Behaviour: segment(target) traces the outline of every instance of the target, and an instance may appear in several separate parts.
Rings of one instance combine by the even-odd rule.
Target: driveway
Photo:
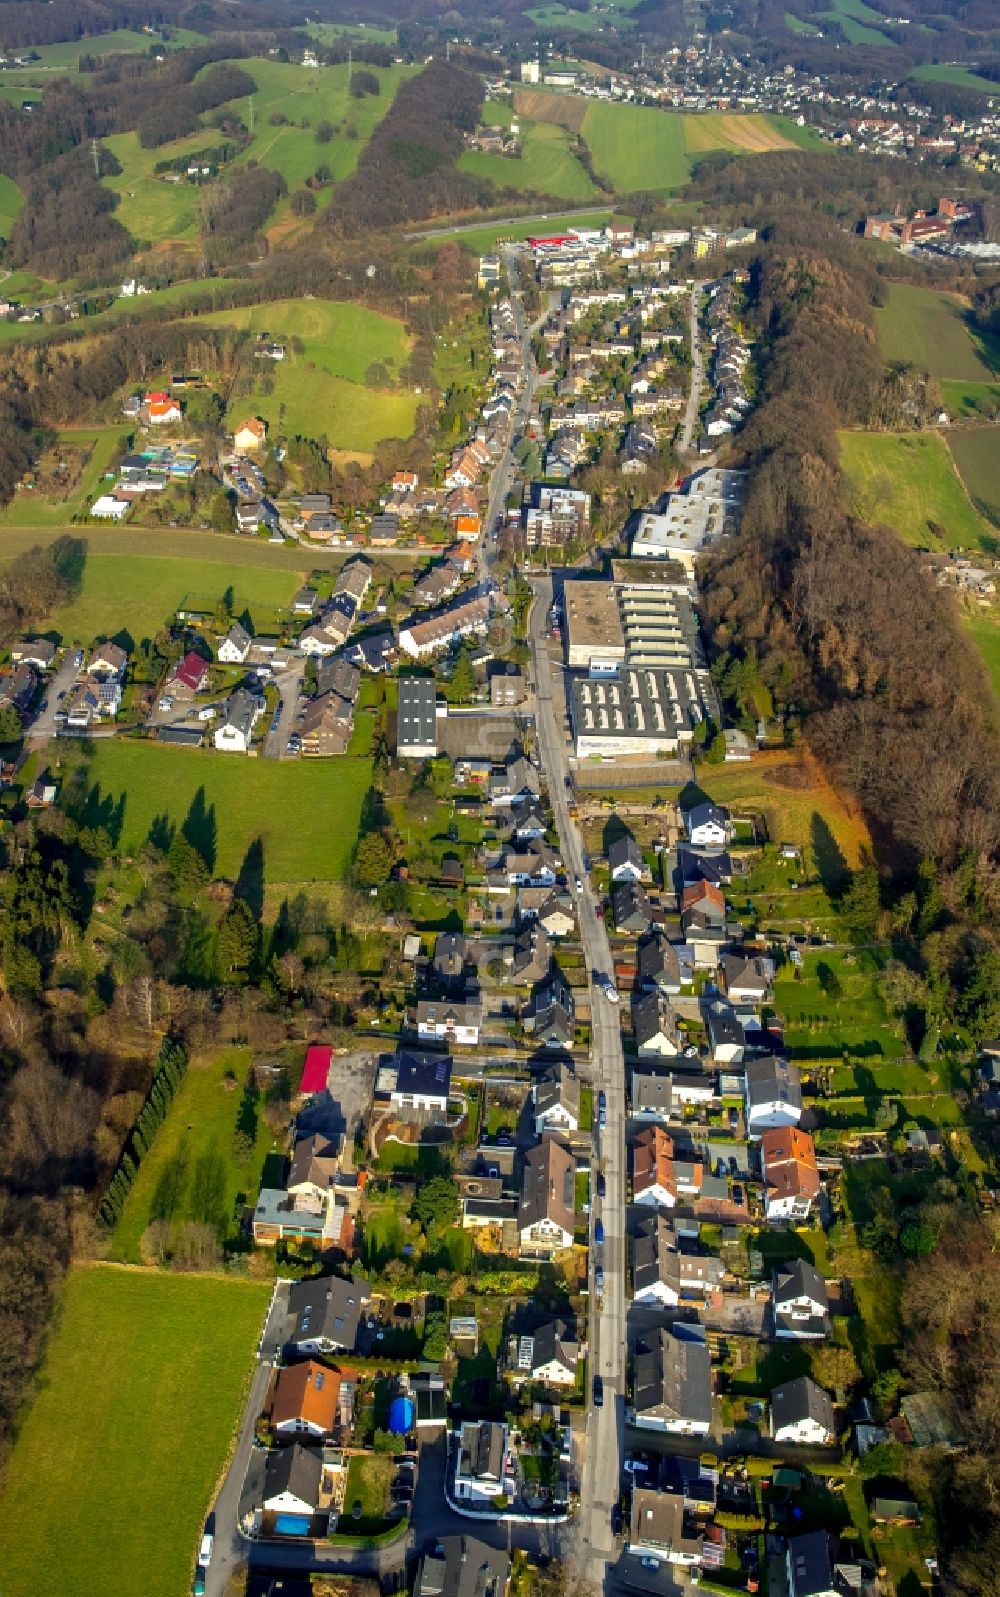
[[[27,730],[26,742],[34,748],[46,743],[56,734],[55,715],[60,703],[69,693],[75,683],[79,668],[77,664],[77,651],[72,649],[66,652],[53,675],[45,679],[44,690],[45,708]]]
[[[285,757],[289,738],[297,725],[296,719],[305,665],[304,659],[293,663],[288,670],[273,678],[281,704],[281,709],[272,720],[272,727],[268,729],[263,748],[263,758],[274,759]]]

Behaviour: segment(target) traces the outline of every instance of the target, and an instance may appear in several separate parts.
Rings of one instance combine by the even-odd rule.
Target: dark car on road
[[[603,1404],[603,1383],[602,1379],[599,1375],[595,1375],[593,1379],[592,1393],[593,1397],[593,1405],[600,1408]]]

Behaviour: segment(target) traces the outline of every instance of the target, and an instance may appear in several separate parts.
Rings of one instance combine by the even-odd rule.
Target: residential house
[[[346,705],[353,707],[356,703],[359,694],[361,677],[360,669],[342,656],[322,658],[318,663],[316,669],[317,693],[319,697],[330,692],[342,699]]]
[[[163,685],[163,693],[184,700],[191,699],[205,688],[210,676],[210,663],[194,651],[189,651],[168,672]]]
[[[733,869],[731,857],[728,852],[708,853],[682,847],[678,849],[676,875],[680,886],[693,885],[701,881],[707,881],[723,888],[732,881]]]
[[[657,929],[639,942],[637,953],[637,978],[640,988],[647,993],[658,993],[667,998],[679,996],[682,990],[681,970],[677,948],[669,942],[664,933]]]
[[[554,940],[570,936],[576,930],[576,921],[572,899],[568,892],[562,891],[557,888],[547,896],[533,913],[539,924]]]
[[[467,939],[462,933],[452,932],[441,932],[436,939],[433,960],[433,969],[440,980],[448,984],[461,982],[464,977],[466,966],[471,963],[471,950]]]
[[[822,1340],[830,1334],[829,1299],[824,1279],[815,1266],[804,1260],[798,1259],[774,1271],[772,1298],[775,1337],[784,1340]]]
[[[798,1067],[779,1057],[767,1055],[747,1061],[744,1070],[744,1086],[748,1135],[752,1138],[759,1138],[765,1130],[798,1124],[802,1114],[802,1098],[800,1077]]]
[[[714,884],[706,881],[701,881],[682,888],[679,897],[679,906],[684,927],[686,917],[696,912],[700,918],[700,924],[724,928],[726,919],[726,905],[724,891]]]
[[[10,662],[15,665],[26,664],[43,673],[52,665],[57,648],[49,639],[39,639],[20,639],[10,645]]]
[[[491,773],[489,785],[490,801],[494,807],[515,806],[533,800],[537,801],[540,793],[540,780],[537,768],[524,755],[517,755]]]
[[[694,1436],[708,1435],[712,1420],[712,1389],[710,1352],[701,1325],[679,1323],[670,1329],[660,1327],[637,1345],[634,1363],[633,1425],[639,1429]]]
[[[683,1118],[685,1106],[708,1107],[718,1098],[714,1077],[699,1072],[674,1075],[648,1071],[633,1071],[631,1081],[631,1111],[634,1118],[668,1123]]]
[[[262,450],[266,443],[266,436],[267,432],[266,423],[259,417],[253,416],[238,425],[234,433],[234,447],[239,452],[250,452]]]
[[[732,827],[729,811],[710,802],[706,802],[697,805],[684,813],[684,825],[689,842],[696,848],[725,848],[732,839]]]
[[[635,1203],[645,1208],[669,1209],[681,1202],[697,1199],[703,1185],[704,1167],[700,1161],[677,1156],[674,1139],[661,1125],[646,1126],[636,1135],[632,1150],[633,1176],[633,1198]]]
[[[538,800],[530,799],[519,805],[512,807],[508,819],[510,827],[510,839],[517,843],[537,840],[544,837],[547,829],[545,815]]]
[[[401,1050],[397,1058],[395,1083],[390,1091],[390,1103],[397,1109],[415,1110],[443,1116],[447,1111],[451,1080],[452,1063],[449,1057],[406,1050]]]
[[[519,928],[515,935],[511,976],[514,983],[521,985],[534,985],[547,977],[551,964],[552,944],[548,933],[539,921],[533,920]]]
[[[745,1003],[758,1004],[765,1002],[773,984],[775,969],[773,960],[764,956],[748,953],[739,947],[723,954],[720,963],[721,976],[730,1000],[733,1004]]]
[[[506,1597],[510,1576],[511,1563],[507,1552],[490,1547],[468,1534],[441,1537],[436,1541],[433,1552],[426,1553],[419,1562],[413,1597]]]
[[[326,1275],[291,1283],[288,1292],[289,1320],[286,1341],[300,1355],[323,1355],[343,1351],[352,1352],[355,1348],[362,1312],[370,1297],[369,1283],[364,1279]]]
[[[832,1445],[836,1440],[836,1429],[832,1402],[828,1394],[810,1377],[804,1376],[784,1383],[773,1389],[771,1395],[771,1435],[776,1442],[824,1446]]]
[[[611,896],[613,920],[617,931],[638,934],[646,933],[653,923],[653,911],[647,894],[641,883],[626,880],[614,886]]]
[[[304,709],[299,727],[302,755],[309,758],[338,756],[346,753],[353,735],[353,707],[337,694],[328,692],[311,701]]]
[[[739,1063],[743,1059],[745,1047],[745,1031],[742,1021],[728,1003],[716,999],[703,1007],[703,1015],[711,1058],[715,1064],[728,1064]]]
[[[268,1418],[278,1440],[303,1437],[320,1443],[332,1435],[337,1425],[339,1408],[340,1378],[339,1373],[311,1360],[279,1368],[276,1372],[267,1407]]]
[[[128,657],[126,651],[113,642],[107,642],[96,648],[85,673],[91,678],[98,681],[114,679],[122,681],[125,675]]]
[[[505,1424],[488,1420],[464,1422],[459,1433],[453,1492],[458,1500],[475,1502],[482,1506],[490,1504],[504,1489],[504,1464],[507,1447],[508,1428]]]
[[[507,670],[494,672],[490,679],[490,705],[495,708],[505,708],[516,707],[526,698],[526,685],[524,675],[520,670]]]
[[[543,1323],[532,1334],[519,1338],[516,1377],[550,1385],[571,1386],[575,1384],[579,1359],[579,1344],[575,1324],[568,1320],[556,1319]]]
[[[0,703],[11,706],[23,717],[27,714],[38,683],[38,679],[32,666],[26,663],[20,663],[10,674],[0,678]]]
[[[476,634],[484,634],[488,629],[492,612],[492,602],[489,594],[477,595],[470,593],[449,609],[430,613],[423,619],[412,618],[399,631],[399,646],[404,653],[415,659],[423,659],[466,637]]]
[[[289,1173],[285,1184],[287,1192],[295,1198],[318,1200],[326,1198],[334,1184],[339,1167],[336,1146],[323,1135],[313,1134],[298,1139],[294,1145]]]
[[[346,562],[337,576],[333,592],[333,598],[351,600],[355,608],[360,606],[371,584],[373,568],[366,559],[358,556]]]
[[[238,688],[226,702],[219,722],[214,731],[215,747],[221,751],[248,754],[251,747],[254,727],[264,708],[264,701],[244,688]]]
[[[762,1132],[760,1144],[765,1190],[765,1215],[768,1221],[804,1221],[808,1219],[821,1191],[813,1137],[795,1126],[781,1126]]]
[[[26,803],[29,808],[48,808],[56,801],[59,786],[58,782],[44,767],[35,778],[27,795]]]
[[[558,863],[552,849],[543,840],[537,840],[520,847],[505,846],[502,857],[501,870],[509,886],[553,886],[557,880]]]
[[[291,608],[293,615],[309,617],[316,613],[319,602],[318,592],[312,587],[304,584],[293,597]]]
[[[230,627],[225,636],[218,645],[217,658],[221,663],[232,664],[241,664],[245,662],[251,646],[252,639],[250,633],[237,620]]]
[[[656,991],[639,995],[633,1000],[632,1009],[633,1028],[637,1050],[640,1057],[675,1057],[683,1052],[686,1040],[679,1029],[676,1015],[665,997]]]
[[[524,1021],[525,1029],[530,1032],[538,1047],[546,1051],[556,1049],[563,1051],[572,1050],[574,1040],[575,1001],[571,990],[558,971],[553,971],[549,978],[535,990],[532,1013]]]
[[[575,1160],[569,1149],[555,1137],[547,1136],[537,1145],[527,1151],[524,1158],[517,1221],[520,1250],[522,1254],[550,1259],[557,1251],[572,1246],[575,1228]]]
[[[643,1487],[634,1487],[626,1551],[635,1556],[690,1568],[700,1567],[703,1560],[704,1539],[684,1501],[683,1497]]]
[[[830,1536],[824,1529],[788,1537],[785,1562],[785,1588],[789,1597],[848,1597],[853,1592],[861,1593],[860,1580],[844,1578],[838,1569],[834,1546]]]
[[[270,1451],[265,1455],[264,1468],[263,1509],[269,1513],[312,1517],[318,1510],[322,1469],[322,1455],[320,1451],[295,1442],[291,1447]]]
[[[645,882],[651,880],[651,872],[634,837],[628,832],[613,840],[608,849],[608,862],[611,883],[628,882]]]
[[[701,1302],[721,1287],[727,1271],[721,1259],[700,1251],[698,1246],[679,1232],[664,1213],[640,1217],[636,1224],[633,1242],[633,1298],[636,1303],[651,1306],[675,1307],[683,1302],[688,1304]]]
[[[416,1024],[419,1041],[426,1043],[440,1041],[463,1046],[476,1046],[479,1040],[482,1017],[482,1002],[477,996],[460,1001],[438,999],[418,1001],[416,1008]]]
[[[548,1078],[535,1084],[532,1090],[535,1131],[540,1138],[546,1132],[575,1132],[579,1129],[581,1092],[580,1081],[567,1065],[559,1064]]]

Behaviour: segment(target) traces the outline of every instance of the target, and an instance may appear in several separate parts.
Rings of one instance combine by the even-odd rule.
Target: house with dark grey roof
[[[617,931],[638,934],[648,931],[653,922],[653,911],[644,887],[639,883],[626,880],[614,886],[611,897],[614,924]]]
[[[832,1403],[830,1397],[811,1377],[804,1376],[784,1383],[774,1388],[771,1394],[771,1434],[775,1441],[807,1445],[829,1446],[836,1441],[836,1430]]]
[[[434,678],[400,677],[398,685],[397,739],[397,752],[400,757],[415,758],[433,758],[437,752],[437,693]]]
[[[572,898],[568,892],[555,888],[545,899],[535,912],[535,918],[553,939],[570,936],[576,929],[576,918]]]
[[[633,1029],[637,1051],[640,1057],[655,1057],[660,1058],[675,1057],[682,1053],[687,1041],[679,1029],[677,1017],[666,998],[658,990],[640,995],[633,1000],[632,1009]]]
[[[712,1060],[717,1064],[737,1064],[742,1061],[745,1047],[745,1032],[742,1022],[734,1010],[727,1002],[718,999],[703,1005],[703,1017]]]
[[[538,921],[533,919],[520,928],[515,935],[511,977],[516,984],[533,985],[545,979],[551,966],[551,940],[546,930]]]
[[[633,1241],[633,1299],[642,1305],[674,1307],[683,1302],[696,1305],[721,1286],[726,1274],[725,1266],[719,1258],[703,1252],[683,1234],[664,1213],[643,1217],[637,1221]]]
[[[748,1134],[752,1138],[758,1138],[766,1129],[798,1125],[802,1114],[802,1098],[800,1076],[797,1066],[776,1056],[767,1055],[746,1061],[744,1072],[744,1085]]]
[[[214,734],[215,747],[220,750],[248,754],[251,746],[254,727],[264,708],[264,701],[243,688],[238,688],[227,701]]]
[[[333,1187],[339,1166],[336,1145],[321,1133],[299,1138],[295,1144],[285,1189],[295,1197],[318,1199],[324,1198]]]
[[[369,1283],[363,1279],[329,1275],[294,1283],[289,1287],[288,1302],[290,1322],[285,1340],[301,1354],[320,1354],[354,1350],[363,1307],[370,1299]]]
[[[268,1452],[265,1458],[263,1498],[263,1507],[266,1512],[312,1516],[318,1510],[320,1486],[322,1477],[322,1455],[320,1450],[296,1442],[290,1447]]]
[[[469,1535],[462,1534],[439,1538],[432,1553],[424,1554],[418,1567],[414,1597],[506,1597],[511,1568],[510,1558],[505,1551],[493,1548]]]
[[[556,969],[535,991],[531,1011],[524,1019],[524,1027],[542,1049],[569,1051],[572,1047],[574,1039],[575,1003],[572,991]]]
[[[722,887],[732,882],[733,872],[732,859],[728,852],[709,853],[681,846],[678,850],[675,878],[678,887],[691,886],[703,881]]]
[[[831,1537],[825,1530],[819,1530],[789,1537],[786,1550],[786,1576],[788,1597],[845,1597],[849,1587],[838,1579],[835,1564],[835,1548]]]
[[[774,1271],[772,1298],[775,1337],[786,1340],[824,1340],[830,1333],[829,1300],[824,1278],[813,1264],[799,1258]]]
[[[448,1056],[416,1052],[407,1050],[399,1052],[395,1085],[391,1089],[390,1100],[394,1107],[446,1114],[450,1090],[452,1062]]]
[[[503,1423],[485,1420],[464,1423],[460,1431],[454,1483],[455,1496],[460,1500],[490,1502],[503,1491],[504,1461],[507,1445],[508,1427]]]
[[[774,961],[762,955],[748,953],[741,948],[735,948],[723,954],[720,963],[721,974],[726,991],[732,1003],[759,1004],[766,1000],[773,984],[775,973]]]
[[[703,802],[686,811],[683,818],[688,840],[695,848],[724,848],[732,838],[732,824],[728,810],[709,802]]]
[[[532,1099],[536,1134],[540,1136],[547,1132],[574,1132],[579,1128],[581,1091],[579,1079],[567,1065],[559,1064],[545,1080],[537,1082],[532,1089]]]
[[[676,947],[670,942],[662,931],[655,929],[651,934],[640,941],[637,951],[637,977],[640,988],[645,992],[658,992],[667,997],[679,996],[682,989],[680,964]]]
[[[518,1344],[517,1369],[511,1372],[516,1378],[541,1382],[550,1385],[571,1385],[575,1382],[579,1357],[579,1344],[575,1324],[568,1320],[556,1319],[544,1323],[530,1335],[521,1337]]]
[[[626,832],[614,840],[608,848],[608,862],[610,878],[613,883],[628,881],[650,881],[651,872],[634,837],[630,833]]]
[[[441,932],[436,939],[433,960],[434,971],[441,981],[449,983],[458,982],[463,979],[466,965],[470,962],[470,950],[468,941],[462,933],[450,932]]]
[[[634,1364],[633,1423],[636,1428],[675,1434],[702,1436],[709,1434],[712,1418],[711,1356],[702,1326],[678,1322],[672,1329],[661,1328],[651,1333],[637,1345]]]

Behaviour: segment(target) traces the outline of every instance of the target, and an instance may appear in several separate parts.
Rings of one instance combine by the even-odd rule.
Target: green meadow
[[[945,440],[938,433],[908,434],[845,432],[839,434],[842,467],[849,483],[855,509],[867,520],[888,524],[910,544],[930,549],[979,548],[990,533],[975,509],[957,473]]]
[[[991,524],[1000,529],[1000,430],[994,425],[955,430],[949,437],[951,452],[960,475],[970,497]]]
[[[293,366],[302,361],[354,383],[363,383],[367,369],[374,363],[381,363],[395,376],[407,358],[411,344],[402,322],[355,303],[311,299],[274,301],[265,304],[213,312],[192,319],[216,326],[230,326],[258,334],[266,333],[274,340],[302,340],[301,356],[288,350],[285,358]],[[276,363],[275,379],[281,379],[283,363]]]
[[[36,1393],[18,1434],[0,1501],[0,1559],[4,1597],[109,1597],[176,1597],[189,1590],[201,1529],[235,1426],[270,1294],[267,1284],[97,1266],[73,1270],[67,1280]]]
[[[9,237],[10,232],[23,206],[24,196],[21,190],[13,180],[4,175],[0,175],[0,238]]]
[[[966,306],[958,299],[930,288],[907,284],[891,284],[886,303],[876,313],[880,342],[886,359],[921,368],[938,378],[974,383],[989,383],[1000,368],[1000,346],[990,345],[972,330]]]
[[[594,197],[597,189],[573,152],[571,135],[567,130],[552,123],[533,122],[526,118],[521,123],[521,157],[511,157],[474,150],[466,151],[460,158],[460,168],[478,177],[487,179],[501,188],[512,187],[528,193],[548,195],[560,200],[585,202]]]

